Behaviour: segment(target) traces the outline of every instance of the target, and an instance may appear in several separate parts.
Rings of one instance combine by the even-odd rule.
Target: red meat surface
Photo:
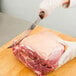
[[[32,70],[39,76],[43,76],[47,74],[47,73],[52,71],[56,69],[58,65],[58,61],[63,53],[64,53],[64,46],[57,41],[57,40],[59,37],[50,32],[46,31],[44,31],[27,37],[24,39],[18,44],[13,47],[13,52],[17,59],[19,60],[28,67]]]

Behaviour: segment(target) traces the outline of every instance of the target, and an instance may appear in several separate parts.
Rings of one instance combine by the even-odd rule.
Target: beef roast
[[[48,73],[49,72],[53,71],[56,67],[57,69],[58,63],[58,61],[62,54],[63,54],[64,50],[64,46],[62,45],[58,42],[57,41],[57,40],[59,37],[50,32],[46,31],[45,31],[38,33],[27,37],[24,39],[18,44],[13,47],[13,52],[17,59],[19,60],[27,66],[36,73],[38,74],[36,75],[42,76]]]

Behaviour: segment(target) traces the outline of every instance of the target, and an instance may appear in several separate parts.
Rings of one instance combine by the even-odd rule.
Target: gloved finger
[[[56,40],[58,41],[58,42],[64,45],[69,46],[76,46],[76,42],[75,41],[71,42],[73,41],[67,41],[60,38]]]
[[[45,17],[47,17],[49,15],[51,11],[49,10],[51,10],[49,0],[43,0],[40,4],[40,8],[39,12],[44,11],[45,13]]]
[[[72,50],[69,48],[67,48],[67,49],[63,54],[59,60],[58,64],[60,68],[60,66],[61,66],[70,60],[71,60],[71,58]]]
[[[65,40],[59,38],[57,41],[63,45],[68,46],[69,46],[70,42],[69,41],[65,41]]]

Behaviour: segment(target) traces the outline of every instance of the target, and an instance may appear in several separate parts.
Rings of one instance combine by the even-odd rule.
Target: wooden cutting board
[[[13,54],[11,49],[7,49],[7,48],[13,41],[14,40],[18,39],[24,35],[24,31],[23,33],[19,35],[7,43],[1,47],[0,48],[0,76],[36,76],[36,74],[32,71],[26,67],[19,61],[17,60]],[[64,65],[60,68],[55,71],[49,73],[47,76],[76,76],[76,59],[74,59],[70,61]],[[51,30],[45,28],[40,26],[38,26],[31,32],[30,36],[31,34],[35,34],[41,31],[46,30],[50,31],[54,33],[64,39],[70,41],[76,41],[76,38],[73,38],[69,36],[61,34],[62,33]]]

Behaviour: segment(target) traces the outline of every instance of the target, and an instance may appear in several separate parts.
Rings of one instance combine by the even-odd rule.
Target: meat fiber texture
[[[19,60],[28,67],[32,70],[39,76],[43,76],[47,74],[47,73],[52,71],[56,69],[58,66],[58,62],[60,58],[64,52],[64,46],[57,41],[57,40],[59,37],[52,33],[48,31],[45,31],[32,35],[29,36],[24,39],[18,44],[13,47],[13,52],[17,59]]]

